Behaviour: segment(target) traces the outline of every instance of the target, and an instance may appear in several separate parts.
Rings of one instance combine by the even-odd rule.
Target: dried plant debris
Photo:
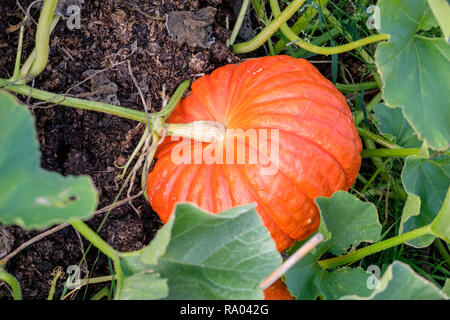
[[[0,225],[0,258],[4,257],[5,256],[9,253],[11,249],[14,244],[14,238],[13,236],[4,226]]]
[[[103,102],[115,105],[120,105],[120,102],[117,96],[118,88],[117,84],[108,79],[107,73],[102,70],[87,70],[81,75],[85,79],[89,78],[90,84],[90,92],[81,92],[76,96],[79,98],[87,99],[95,101]]]
[[[212,35],[212,24],[213,24],[217,9],[209,6],[196,11],[198,12],[184,11],[172,11],[167,14],[166,24],[167,30],[172,40],[174,40],[180,47],[184,42],[193,47],[198,46],[205,48],[208,48],[214,43],[215,39]]]

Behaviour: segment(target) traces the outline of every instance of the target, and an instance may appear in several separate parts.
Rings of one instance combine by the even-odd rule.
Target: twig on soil
[[[26,248],[35,243],[50,235],[63,229],[71,225],[68,223],[64,223],[46,231],[27,241],[21,245],[16,249],[12,252],[0,260],[0,265],[6,264],[9,260]],[[118,201],[114,204],[107,206],[94,212],[94,215],[102,213],[123,205],[130,202],[132,200],[141,196],[143,192],[142,191],[132,196],[122,200]]]
[[[16,4],[22,12],[23,12],[26,16],[27,12],[20,3],[20,1],[18,0],[16,0]]]
[[[60,46],[60,45],[56,47],[60,48],[61,51],[63,51],[63,53],[67,55],[72,61],[76,61],[75,60],[71,54],[62,46]]]
[[[144,110],[146,114],[147,120],[147,128],[149,135],[150,133],[151,127],[150,118],[147,105],[141,89],[136,79],[133,74],[131,66],[130,60],[127,60],[127,62],[129,73],[133,83],[137,89],[139,93],[142,103],[144,107]]]
[[[57,226],[44,232],[33,238],[27,241],[20,246],[12,252],[0,260],[0,265],[5,264],[12,258],[20,252],[29,246],[39,241],[49,235],[61,230],[70,225],[70,224],[66,223]]]
[[[17,25],[7,28],[7,33],[13,32],[17,30],[19,27],[23,26],[27,23],[28,19],[31,19],[37,26],[37,22],[36,21],[30,14],[31,7],[35,5],[37,3],[42,1],[44,0],[40,0],[32,2],[27,9],[24,9],[24,8],[20,3],[18,0],[16,0],[16,4],[23,13],[25,16],[21,22]]]
[[[32,7],[39,3],[45,1],[43,0],[35,0],[37,1],[33,1],[27,8],[26,12],[26,16],[31,18],[36,25],[37,25],[37,23],[31,16],[30,12]]]

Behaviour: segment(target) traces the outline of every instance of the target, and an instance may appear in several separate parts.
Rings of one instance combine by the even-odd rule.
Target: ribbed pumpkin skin
[[[291,295],[284,282],[280,279],[279,279],[273,283],[270,287],[265,290],[264,291],[264,300],[295,300],[295,298]]]
[[[148,176],[148,194],[151,205],[165,224],[177,202],[191,202],[212,213],[217,213],[235,206],[257,202],[257,210],[276,243],[279,251],[287,249],[296,240],[303,240],[317,229],[320,218],[314,199],[319,196],[331,196],[336,190],[348,190],[354,182],[360,167],[362,145],[354,124],[351,112],[343,95],[307,60],[281,56],[274,56],[249,60],[236,65],[226,65],[193,82],[190,95],[183,99],[169,119],[168,123],[186,123],[202,120],[220,121],[229,129],[259,129],[264,128],[279,129],[279,151],[278,172],[273,175],[260,175],[260,164],[175,164],[171,158],[171,148],[190,140],[174,142],[168,138],[161,144],[156,155],[158,159],[153,169]],[[213,144],[203,143],[202,148],[211,148]]]

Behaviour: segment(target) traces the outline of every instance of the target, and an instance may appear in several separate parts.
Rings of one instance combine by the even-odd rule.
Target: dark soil
[[[60,21],[52,35],[49,62],[45,70],[34,82],[35,87],[57,93],[65,93],[70,88],[75,87],[68,93],[83,97],[111,102],[110,91],[99,92],[98,81],[106,82],[115,99],[123,106],[142,110],[142,105],[125,63],[117,64],[130,59],[133,72],[151,109],[158,110],[161,106],[163,89],[170,96],[183,80],[207,73],[222,65],[239,61],[224,44],[230,32],[224,28],[227,14],[233,22],[232,10],[220,0],[134,1],[140,11],[128,3],[134,2],[108,0],[104,1],[86,1],[81,13],[81,29],[68,30],[64,21]],[[99,209],[112,203],[122,184],[114,179],[121,171],[113,163],[123,164],[133,151],[143,132],[143,126],[137,126],[137,122],[99,113],[72,109],[60,106],[36,105],[37,101],[30,100],[29,105],[34,115],[42,154],[42,167],[66,175],[90,175],[99,192]],[[56,268],[66,271],[69,265],[78,264],[89,243],[68,227],[26,248],[8,262],[5,269],[20,281],[25,299],[43,299],[47,297]],[[100,233],[101,237],[120,251],[136,250],[149,243],[161,225],[159,218],[141,196],[132,202],[137,211],[127,204],[113,210]],[[160,17],[173,10],[186,10],[195,11],[209,5],[218,8],[213,28],[215,42],[210,48],[192,47],[186,44],[179,46],[169,37],[163,21],[148,18],[143,12],[149,16]],[[13,69],[18,36],[18,31],[0,33],[0,77],[10,77]],[[82,277],[89,271],[91,277],[109,275],[108,260],[94,248],[89,251],[87,262],[82,269]],[[0,15],[5,27],[15,26],[21,22],[23,15],[15,0],[5,0],[0,4]],[[16,226],[8,229],[15,239],[13,249],[37,235],[42,231],[25,232]],[[24,40],[24,60],[34,47],[35,23],[27,28]],[[94,82],[87,81],[79,86],[75,86],[89,75],[86,71],[107,69]],[[69,299],[87,299],[103,286],[91,286],[85,298],[83,289]],[[105,215],[101,214],[94,217],[88,224],[95,230]],[[0,299],[11,296],[5,286],[0,286]],[[55,297],[61,296],[64,277],[58,282]],[[25,10],[32,1],[18,1]],[[38,19],[38,9],[32,9],[34,20]],[[136,186],[133,195],[139,191]]]
[[[234,23],[232,0],[193,0],[93,1],[86,0],[81,13],[81,29],[68,30],[64,21],[60,21],[52,35],[49,61],[45,70],[35,81],[34,86],[54,93],[67,93],[80,97],[114,103],[131,108],[143,110],[139,96],[128,72],[126,60],[129,60],[134,74],[152,111],[160,109],[164,89],[169,97],[183,80],[195,78],[225,64],[240,62],[224,44],[230,33],[225,27],[227,16],[231,27]],[[124,164],[133,151],[143,132],[143,127],[133,121],[99,113],[43,104],[21,96],[22,101],[27,102],[34,116],[42,154],[42,167],[66,175],[90,175],[98,189],[101,208],[112,203],[122,184],[114,179],[122,171],[114,166]],[[89,243],[71,228],[67,227],[30,246],[11,259],[5,268],[20,281],[25,299],[46,299],[57,268],[65,272],[68,265],[78,265]],[[159,218],[141,196],[132,202],[137,211],[127,204],[114,209],[100,232],[101,237],[119,251],[136,250],[149,243],[161,225]],[[186,44],[179,46],[171,39],[166,30],[164,21],[153,19],[148,16],[161,17],[173,10],[183,10],[196,11],[209,5],[218,9],[213,26],[214,43],[210,48],[192,47]],[[0,77],[9,77],[12,73],[18,39],[18,24],[22,21],[23,13],[14,0],[3,0],[0,6],[0,14],[5,28],[0,34]],[[87,256],[87,263],[82,265],[82,276],[96,277],[110,274],[108,260],[93,247]],[[13,250],[42,231],[25,232],[16,226],[6,228],[14,237]],[[29,55],[34,46],[35,23],[27,27],[24,39],[23,61]],[[87,299],[106,284],[90,286],[86,294],[84,290],[78,291],[67,299]],[[316,64],[324,75],[331,79],[331,64]],[[88,224],[96,230],[105,215],[99,213]],[[77,85],[92,74],[93,70],[104,70],[97,78]],[[5,286],[0,286],[0,299],[10,299],[10,293]],[[65,277],[58,281],[55,297],[60,298]],[[31,2],[22,0],[19,4],[26,9]],[[38,9],[31,9],[34,19],[38,20]],[[262,47],[254,55],[266,55]],[[318,57],[314,60],[329,59],[329,57]],[[139,192],[137,186],[132,194]]]

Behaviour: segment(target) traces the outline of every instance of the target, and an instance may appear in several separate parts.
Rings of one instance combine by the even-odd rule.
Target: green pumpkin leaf
[[[167,299],[262,299],[264,294],[259,284],[281,264],[281,258],[269,233],[263,224],[253,205],[237,207],[215,215],[205,212],[197,207],[190,204],[178,204],[169,222],[159,230],[155,238],[147,248],[131,253],[125,254],[121,259],[121,264],[124,271],[124,278],[123,287],[119,289],[118,299],[138,297],[144,287],[140,284],[145,282],[148,275],[153,277],[147,281],[155,281],[155,274],[159,274],[157,279],[167,281],[168,291]],[[126,296],[122,294],[122,289],[126,291]],[[148,295],[154,295],[149,290]],[[132,286],[137,286],[135,291]]]
[[[450,40],[450,5],[448,1],[449,0],[427,0],[430,8],[440,26],[446,40],[448,43]]]
[[[325,299],[334,300],[346,295],[352,294],[356,292],[360,295],[370,295],[371,291],[366,284],[369,274],[361,268],[343,268],[330,272],[324,269],[317,263],[322,255],[327,251],[327,244],[321,244],[301,260],[286,273],[286,283],[291,294],[300,300],[313,300],[318,298]]]
[[[432,283],[415,273],[411,267],[399,261],[394,261],[385,272],[380,280],[378,285],[370,296],[366,297],[356,294],[343,297],[341,299],[352,300],[427,300],[448,299],[446,294]]]
[[[170,219],[169,222],[160,229],[150,245],[141,250],[124,253],[120,259],[121,268],[123,272],[122,281],[119,288],[116,293],[115,300],[155,300],[167,298],[169,290],[167,280],[161,277],[159,273],[154,272],[153,267],[153,262],[157,263],[157,257],[164,252],[167,245],[165,240],[168,234],[170,240],[170,233],[173,219]],[[152,264],[147,263],[143,261],[150,261]]]
[[[114,298],[117,300],[156,300],[165,298],[168,294],[169,290],[166,279],[161,278],[159,274],[155,273],[146,273],[145,271],[141,271],[130,276],[124,278],[123,284],[118,292],[117,296]]]
[[[415,156],[411,156],[406,159],[401,176],[402,183],[408,195],[408,199],[403,211],[400,229],[400,234],[422,227],[429,225],[434,221],[443,206],[446,195],[450,185],[450,156],[437,156],[430,160],[425,158]],[[425,247],[430,245],[435,238],[431,235],[427,235],[407,242],[410,245],[417,247]],[[435,228],[441,232],[445,232],[442,230],[442,223],[437,222]],[[449,219],[445,217],[441,219]]]
[[[449,188],[445,199],[442,207],[436,218],[433,222],[430,227],[433,234],[438,237],[444,240],[448,243],[450,243],[450,188]]]
[[[158,232],[147,248],[143,252],[141,258],[142,262],[149,265],[157,264],[158,258],[162,256],[165,252],[170,242],[171,238],[172,229],[174,220],[173,215],[169,220]]]
[[[374,204],[369,202],[363,202],[347,192],[343,191],[336,191],[331,198],[321,197],[316,198],[316,202],[320,210],[321,220],[331,234],[331,240],[328,250],[337,256],[353,250],[362,242],[374,242],[380,239],[381,227],[379,222],[376,208]]]
[[[90,177],[86,176],[75,177],[71,176],[63,176],[57,173],[44,170],[40,167],[40,154],[32,117],[26,107],[22,105],[10,94],[0,91],[0,106],[2,113],[0,121],[0,223],[7,225],[14,224],[27,229],[43,229],[53,224],[65,222],[74,219],[84,219],[90,217],[97,205],[98,195]]]
[[[442,38],[430,38],[422,36],[418,33],[430,9],[425,0],[380,0],[378,4],[381,15],[381,33],[390,34],[390,40],[379,44],[375,55],[376,63],[383,82],[383,99],[391,107],[401,107],[407,120],[412,126],[420,139],[424,139],[430,147],[437,150],[444,150],[448,148],[450,139],[450,109],[447,104],[450,99],[450,62],[450,44]]]
[[[361,268],[341,268],[331,272],[324,269],[319,265],[318,261],[327,251],[336,255],[340,255],[353,250],[362,242],[376,242],[380,237],[381,229],[376,208],[372,203],[363,202],[347,192],[337,190],[331,198],[320,197],[315,199],[321,214],[321,222],[317,232],[324,234],[324,241],[286,273],[286,283],[290,292],[298,299],[338,299],[343,296],[358,292],[359,295],[369,295],[371,291],[366,283],[370,275]],[[298,242],[293,249],[297,248],[305,242]]]
[[[450,296],[450,278],[447,278],[442,289],[443,292],[448,296]]]
[[[165,253],[158,260],[157,270],[163,277],[168,279],[169,289],[169,299],[263,299],[263,293],[260,287],[260,283],[281,264],[281,258],[271,237],[253,206],[238,207],[215,215],[203,211],[197,207],[189,204],[178,204],[175,209],[176,218],[172,230],[172,237]]]
[[[404,117],[401,108],[391,108],[383,104],[379,104],[374,107],[375,116],[379,121],[379,130],[382,134],[384,136],[389,139],[394,138],[393,142],[405,148],[420,148],[422,144],[417,138],[412,128]]]

